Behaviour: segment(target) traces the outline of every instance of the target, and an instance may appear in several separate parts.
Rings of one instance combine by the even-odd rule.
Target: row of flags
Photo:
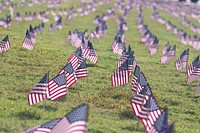
[[[182,43],[186,45],[188,44],[189,45],[193,47],[194,49],[199,50],[200,48],[200,39],[197,35],[193,35],[193,36],[189,34],[185,31],[184,30],[177,27],[170,22],[172,21],[167,21],[163,18],[159,16],[159,12],[157,10],[155,6],[153,9],[153,11],[152,16],[153,16],[155,17],[151,17],[156,21],[164,25],[165,24],[167,30],[171,31],[176,35],[178,40]],[[161,20],[163,21],[160,21]]]
[[[169,63],[172,58],[175,57],[176,53],[176,45],[173,46],[171,50],[171,44],[170,46],[169,41],[162,50],[162,54],[160,62],[163,63]]]
[[[198,78],[199,74],[198,64],[199,56],[196,58],[190,66],[187,66],[188,63],[189,49],[187,49],[182,52],[182,53],[175,61],[175,66],[176,70],[180,70],[185,68],[186,69],[187,79],[187,84],[188,84],[194,81]],[[171,46],[168,42],[164,47],[162,50],[162,55],[160,61],[162,63],[169,63],[172,58],[175,57],[176,53],[176,45],[173,46],[171,50]],[[145,33],[141,35],[145,35],[144,39],[142,36],[141,40],[142,42],[146,42],[146,35],[148,37],[151,35],[148,35],[150,30],[146,27],[148,26],[144,26],[141,14],[142,10],[142,6],[140,4],[138,7],[138,23],[141,25],[137,26],[140,28],[138,29],[143,29],[139,32],[143,33]],[[155,7],[153,7],[154,14],[155,16],[151,18],[156,19],[160,17],[156,16],[158,15],[157,11]],[[199,84],[193,93],[198,93],[200,89]],[[148,31],[146,32],[141,32],[142,31]],[[161,22],[160,19],[159,21]]]
[[[35,26],[33,29],[32,25],[30,25],[29,30],[26,31],[25,37],[22,43],[22,47],[28,49],[28,50],[32,50],[34,47],[35,42],[36,44],[36,39],[38,32],[43,32],[43,30],[44,26]],[[1,53],[5,52],[11,48],[11,43],[10,43],[8,35],[6,35],[6,36],[0,43],[0,53]]]
[[[87,132],[87,127],[88,115],[89,105],[87,104],[81,104],[75,108],[63,117],[61,118],[56,118],[52,120],[35,127],[28,130],[23,133],[83,133]]]
[[[140,69],[136,64],[134,53],[129,45],[128,51],[126,51],[125,42],[125,40],[123,43],[119,33],[117,33],[115,37],[114,42],[112,45],[112,50],[116,53],[120,50],[122,51],[118,54],[122,54],[121,55],[120,59],[117,65],[117,70],[113,73],[111,77],[112,81],[112,86],[117,86],[129,83],[129,81],[132,71],[133,68],[135,68],[134,74],[132,80],[132,89],[136,94],[136,96],[131,100],[131,104],[134,115],[143,123],[146,132],[151,133],[170,132],[172,129],[173,125],[169,125],[168,122],[168,109],[166,109],[162,110],[158,105],[155,97],[153,94],[144,74],[140,71]],[[119,46],[122,44],[122,45],[121,49]]]
[[[97,15],[94,19],[93,22],[96,26],[94,30],[92,30],[92,32],[90,36],[92,38],[96,40],[97,40],[102,36],[107,34],[107,30],[108,28],[106,22],[107,21],[109,16],[107,16],[104,14],[102,14],[102,16]]]
[[[145,44],[145,45],[149,50],[150,55],[152,55],[157,54],[159,46],[159,41],[157,37],[151,33],[151,32],[148,28],[148,26],[143,23],[142,12],[142,7],[140,4],[137,8],[138,13],[137,14],[137,18],[138,28],[140,32],[142,37],[141,38],[141,42]]]
[[[111,76],[112,87],[113,86],[118,86],[126,84],[128,84],[130,80],[129,81],[131,74],[132,70],[136,65],[137,64],[136,61],[134,54],[134,53],[131,48],[129,44],[129,46],[128,51],[124,51],[126,52],[121,56],[119,62],[118,60],[117,69],[115,71]]]
[[[184,17],[183,15],[179,17],[181,23],[187,27],[188,27],[194,32],[200,34],[200,27],[196,25],[187,19],[185,15]]]
[[[126,51],[126,42],[125,31],[129,30],[128,29],[127,25],[125,21],[125,17],[121,16],[117,19],[118,26],[117,30],[117,34],[116,34],[112,43],[112,49],[113,53],[115,53],[121,55],[125,53]]]
[[[140,67],[136,65],[132,79],[132,91],[136,93],[136,94],[130,103],[131,103],[132,110],[134,115],[141,121],[144,126],[146,132],[149,133],[156,133],[167,132],[165,133],[171,132],[173,125],[169,125],[168,120],[168,109],[161,109],[158,104],[155,96],[152,91],[150,86],[144,74],[140,69]]]
[[[89,60],[95,64],[98,62],[98,57],[96,53],[96,51],[93,46],[91,42],[89,40],[88,35],[88,31],[86,30],[83,32],[79,32],[76,28],[73,32],[73,34],[70,30],[69,32],[67,40],[69,44],[70,43],[73,46],[77,48],[80,48],[81,49],[83,53],[83,57]]]
[[[67,95],[68,88],[69,88],[74,84],[76,83],[78,79],[87,77],[88,76],[88,72],[86,62],[86,58],[83,57],[82,49],[80,48],[78,48],[69,58],[67,63],[66,64],[58,73],[55,77],[50,80],[49,79],[49,73],[45,74],[45,75],[40,81],[33,89],[28,95],[28,101],[29,105],[32,105],[42,101],[47,98],[48,98],[53,101],[54,101],[58,99]]]
[[[197,56],[192,63],[193,64],[191,64],[186,68],[187,78],[188,76],[187,83],[188,84],[196,80],[200,75],[200,65],[199,56]]]
[[[4,18],[0,18],[0,25],[1,27],[6,28],[10,27],[12,23],[11,16],[10,15],[6,15],[6,17]]]
[[[156,2],[155,6],[169,13],[178,18],[179,18],[179,20],[184,26],[188,27],[194,32],[199,34],[200,33],[200,29],[198,25],[196,25],[191,21],[188,20],[187,17],[188,16],[192,17],[198,21],[200,22],[198,17],[197,16],[195,12],[198,12],[198,10],[196,10],[194,6],[188,6],[190,7],[184,6],[184,8],[181,4],[175,3],[166,3],[168,4],[164,3],[158,5],[160,6],[156,6],[157,4]],[[188,12],[188,9],[189,11],[191,7],[193,9],[192,12]]]
[[[22,43],[22,47],[29,50],[33,50],[34,46],[36,42],[36,38],[38,34],[38,32],[43,32],[44,28],[44,27],[43,23],[44,24],[43,22],[42,26],[36,26],[33,28],[31,24],[28,31],[27,29],[23,42]]]

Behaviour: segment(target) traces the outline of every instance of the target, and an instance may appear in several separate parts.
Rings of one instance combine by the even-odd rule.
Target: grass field
[[[108,34],[100,39],[99,41],[91,40],[99,58],[98,64],[94,65],[87,60],[89,73],[88,82],[86,78],[78,81],[78,89],[80,93],[80,99],[74,84],[68,91],[68,105],[66,98],[61,99],[53,102],[49,100],[46,101],[46,105],[44,117],[42,117],[43,102],[37,104],[29,107],[27,100],[27,95],[49,69],[50,71],[50,78],[53,78],[65,64],[68,58],[76,49],[66,42],[69,30],[77,29],[81,31],[87,29],[91,32],[96,27],[92,22],[95,16],[106,12],[106,8],[113,7],[114,1],[109,4],[105,4],[97,8],[96,12],[84,17],[76,17],[72,19],[64,25],[62,30],[55,30],[51,33],[48,32],[49,23],[45,24],[45,29],[44,34],[37,35],[37,43],[32,51],[21,48],[21,44],[25,35],[26,28],[27,30],[30,24],[35,26],[42,23],[36,19],[32,22],[24,22],[18,23],[13,19],[12,26],[7,29],[1,28],[0,37],[3,39],[8,33],[11,44],[11,49],[3,54],[0,59],[0,132],[19,132],[53,119],[62,117],[73,108],[83,103],[89,103],[88,133],[112,133],[144,132],[144,127],[140,122],[138,127],[138,120],[133,115],[130,103],[135,94],[130,92],[131,84],[118,87],[112,88],[110,78],[111,74],[115,71],[120,56],[111,52],[111,45],[115,35],[117,26],[116,19],[110,19],[107,21],[108,27]],[[175,58],[173,58],[169,64],[160,64],[161,50],[168,41],[173,45],[177,44],[177,52],[176,59],[181,54],[184,49],[190,48],[189,65],[200,52],[195,50],[191,47],[184,45],[177,41],[176,36],[171,32],[166,30],[165,26],[161,25],[150,18],[151,12],[149,8],[143,7],[143,13],[144,23],[148,25],[149,29],[159,38],[159,50],[158,54],[154,56],[150,56],[148,51],[140,41],[140,34],[137,28],[137,23],[136,19],[137,13],[135,6],[133,10],[129,15],[127,19],[128,31],[126,32],[127,48],[129,44],[135,52],[137,63],[145,75],[161,108],[167,107],[169,110],[169,123],[175,122],[175,128],[177,133],[200,133],[200,95],[194,95],[193,92],[199,80],[187,85],[185,71],[176,71],[174,65]],[[166,19],[170,19],[172,23],[192,34],[192,31],[181,24],[178,19],[165,12],[162,11],[160,15]],[[47,5],[36,6],[30,7],[18,7],[14,12],[19,11],[23,16],[25,11],[42,11],[46,9]],[[79,4],[78,0],[68,0],[68,2],[62,5],[62,8],[66,7],[68,9],[73,5],[75,6]],[[0,14],[0,17],[4,17],[8,13],[7,9]],[[121,14],[115,9],[117,16]]]

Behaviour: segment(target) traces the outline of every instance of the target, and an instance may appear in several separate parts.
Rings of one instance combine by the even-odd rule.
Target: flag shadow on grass
[[[27,110],[25,111],[20,112],[17,114],[17,118],[18,117],[22,120],[27,120],[34,119],[39,120],[41,118],[41,114],[39,113],[34,112],[36,111],[31,111]]]
[[[124,131],[129,131],[133,132],[137,130],[137,132],[144,132],[144,129],[142,127],[138,127],[138,129],[136,129],[136,128],[133,124],[133,126],[122,127],[121,129]]]
[[[120,119],[125,120],[123,119],[128,119],[137,120],[137,118],[133,116],[133,114],[132,110],[126,110],[122,112],[119,114]]]
[[[58,110],[58,108],[48,105],[46,105],[45,108],[45,110],[50,111],[54,111],[54,112]],[[43,109],[43,105],[41,105],[37,108]]]
[[[0,132],[10,132],[9,128],[0,127]]]
[[[87,64],[87,67],[93,67],[97,64]]]
[[[103,133],[103,132],[96,129],[90,129],[87,131],[94,133]]]

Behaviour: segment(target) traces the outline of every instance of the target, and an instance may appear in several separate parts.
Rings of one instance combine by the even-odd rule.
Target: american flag
[[[34,42],[33,44],[30,33],[29,33],[27,29],[26,34],[26,35],[23,41],[22,46],[24,48],[29,49],[27,50],[32,50],[34,46]]]
[[[157,53],[158,49],[158,45],[159,41],[156,36],[155,36],[149,47],[150,56],[151,55],[153,55]]]
[[[150,129],[149,132],[152,133],[165,133],[163,132],[168,133],[170,133],[170,127],[168,123],[168,109],[164,109],[164,111],[162,113],[157,119],[154,124]]]
[[[88,58],[86,58],[95,64],[97,63],[98,59],[96,52],[91,42],[88,42],[88,46],[90,50],[90,53]]]
[[[187,84],[188,84],[196,80],[200,75],[200,61],[192,70],[190,76],[188,76]]]
[[[192,73],[193,69],[196,67],[199,62],[199,57],[198,55],[189,67],[188,66],[186,71],[187,73],[188,78]]]
[[[138,87],[138,79],[140,75],[140,69],[138,65],[136,65],[135,68],[132,79],[132,90],[136,92]]]
[[[28,104],[31,105],[32,105],[44,100],[45,98],[46,100],[47,89],[48,87],[49,75],[48,73],[44,75],[44,76],[40,81],[33,89],[29,94],[28,97]]]
[[[63,118],[62,119],[52,130],[51,133],[85,133],[87,131],[86,126],[87,119],[88,113],[88,106],[87,104],[83,104],[79,106],[74,109]]]
[[[129,78],[130,72],[128,70],[128,60],[124,62],[119,68],[119,69],[116,70],[111,76],[112,82],[112,86],[116,86],[123,85],[129,83]]]
[[[127,60],[129,55],[125,54],[123,54],[120,58],[120,59],[117,64],[117,68],[118,68]]]
[[[132,86],[132,90],[137,94],[141,91],[143,87],[147,85],[147,80],[143,73],[144,72],[140,72],[138,76],[138,78],[135,84],[133,85]]]
[[[86,60],[84,60],[80,65],[75,72],[76,78],[84,78],[88,76],[88,71],[86,63]]]
[[[77,48],[81,47],[82,43],[82,39],[83,33],[82,32],[78,32],[77,35],[76,39],[75,40],[73,45]]]
[[[83,58],[87,59],[88,58],[89,58],[90,53],[90,49],[86,46],[87,47],[82,47]]]
[[[171,47],[168,47],[168,50],[167,48],[164,54],[163,54],[160,61],[162,62],[160,63],[168,63],[171,56],[171,49],[170,51]]]
[[[150,132],[149,131],[157,119],[161,114],[161,111],[159,110],[155,110],[151,112],[148,114],[148,119],[141,119],[142,122],[146,130],[146,132]]]
[[[8,36],[8,34],[0,43],[0,51],[1,53],[6,51],[10,49],[11,47],[10,42]]]
[[[147,102],[148,98],[148,93],[151,93],[147,91],[149,91],[146,86],[143,86],[141,91],[137,94],[136,95],[131,101],[130,104],[131,102],[132,110],[135,116],[138,116],[140,112],[143,105]]]
[[[53,120],[52,120],[41,125],[37,128],[33,130],[26,132],[24,133],[51,133],[52,129],[56,126],[55,125],[59,124],[57,123],[62,119],[58,118]]]
[[[150,95],[147,101],[142,107],[140,112],[139,113],[138,118],[142,119],[146,119],[150,118],[149,115],[153,115],[151,117],[155,118],[159,116],[161,114],[160,109],[156,101],[152,95],[153,94],[150,94]],[[148,90],[150,91],[152,90]],[[153,92],[149,92],[151,93]],[[153,112],[155,113],[152,113]]]
[[[69,58],[67,63],[71,63],[74,70],[76,70],[80,64],[80,63],[83,59],[82,54],[82,50],[80,46],[78,49],[77,47],[77,49]]]
[[[77,79],[73,68],[71,63],[67,63],[62,69],[62,70],[59,71],[58,75],[64,73],[66,73],[66,76],[67,88],[70,88],[75,82],[76,84]]]
[[[168,49],[171,49],[171,47],[169,43],[169,41],[162,50],[162,54],[164,55]]]
[[[137,64],[136,61],[135,57],[133,52],[129,55],[128,60],[128,69],[130,73],[130,75],[133,69],[136,65]]]
[[[116,43],[115,47],[113,49],[113,53],[118,53],[116,54],[122,55],[123,52],[125,47],[125,43]]]
[[[186,65],[188,61],[189,51],[189,49],[185,50],[184,50],[182,54],[180,56],[175,62],[175,65],[177,70],[182,70],[180,69],[186,68]]]
[[[57,99],[62,97],[66,95],[67,95],[66,80],[65,75],[67,74],[63,73],[59,75],[58,75],[51,80],[49,81],[48,86],[48,93],[47,93],[49,98],[54,101],[54,100],[58,100]]]

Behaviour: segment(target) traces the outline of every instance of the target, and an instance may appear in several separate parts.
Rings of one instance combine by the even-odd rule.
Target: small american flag
[[[150,55],[153,55],[157,53],[158,49],[158,45],[159,41],[156,36],[153,38],[153,40],[150,45],[149,48]]]
[[[75,72],[76,78],[84,78],[88,76],[88,70],[86,64],[86,60],[84,60],[80,65]]]
[[[138,118],[142,119],[146,119],[150,118],[149,115],[152,115],[153,118],[155,118],[161,114],[160,109],[160,108],[157,103],[153,96],[152,95],[151,93],[150,95],[147,102],[143,105],[140,112],[139,113]],[[155,113],[152,113],[153,112]]]
[[[138,116],[140,114],[142,106],[147,102],[148,98],[148,93],[149,93],[147,88],[144,86],[143,86],[141,91],[132,99],[130,103],[131,103],[132,109],[133,112],[135,116]]]
[[[189,77],[191,74],[193,70],[197,65],[199,62],[199,57],[198,55],[189,67],[187,67],[187,76]]]
[[[189,49],[185,50],[184,50],[182,54],[180,56],[175,62],[175,65],[177,70],[182,70],[180,69],[186,68],[186,65],[188,61],[189,51]]]
[[[160,61],[162,62],[160,63],[168,63],[170,61],[171,53],[171,49],[170,51],[171,47],[168,47],[168,50],[167,48],[164,54],[163,54]]]
[[[88,106],[87,104],[83,104],[79,106],[74,109],[63,118],[62,119],[52,130],[51,133],[85,133],[87,131],[86,126],[87,119],[88,113]]]
[[[164,132],[162,133],[166,132],[164,133],[170,133],[170,127],[168,123],[168,109],[164,109],[164,111],[162,113],[157,119],[152,127],[150,128],[149,132],[152,133],[159,133]]]
[[[0,51],[1,53],[6,51],[10,49],[11,47],[10,42],[8,36],[8,34],[0,43]]]
[[[171,49],[171,47],[169,43],[169,41],[162,50],[162,54],[164,55],[168,49]]]
[[[56,119],[52,120],[41,125],[36,129],[32,131],[26,132],[24,133],[51,133],[51,131],[55,126],[56,124],[57,126],[58,122],[62,119]]]
[[[22,46],[24,48],[29,49],[27,50],[32,50],[34,46],[34,42],[33,44],[30,33],[29,33],[27,29],[26,34],[26,35],[23,41]]]
[[[82,50],[80,46],[78,49],[77,47],[77,49],[69,58],[67,63],[71,63],[74,70],[76,70],[80,64],[80,61],[84,60],[83,59],[82,54]]]
[[[187,84],[188,84],[196,80],[200,75],[200,61],[193,69],[191,72],[190,76],[188,77]]]
[[[139,76],[136,82],[138,83],[136,83],[132,86],[132,90],[137,94],[141,91],[143,87],[147,85],[147,80],[142,71],[141,73],[140,71]]]
[[[138,84],[138,79],[140,75],[140,69],[138,65],[136,65],[133,75],[132,80],[132,90],[136,92],[137,92]]]
[[[58,74],[58,75],[64,73],[66,73],[66,76],[67,88],[70,88],[75,82],[76,84],[77,79],[73,68],[71,63],[67,63]]]
[[[58,75],[51,80],[49,81],[48,86],[48,93],[47,93],[49,98],[54,101],[55,100],[56,100],[66,95],[67,95],[66,81],[66,77],[65,75],[67,74],[63,73],[59,75]]]
[[[40,81],[33,89],[29,94],[28,97],[28,101],[29,105],[35,104],[39,102],[45,100],[43,99],[47,99],[46,98],[47,91],[49,78],[48,80],[49,75],[48,77],[49,74],[48,73],[44,75],[44,76]]]
[[[113,73],[111,77],[112,81],[112,86],[116,86],[123,85],[129,83],[129,79],[130,73],[128,69],[128,60],[124,62],[119,68],[120,69],[118,69]]]
[[[90,48],[90,53],[88,58],[86,58],[95,64],[97,63],[98,59],[96,52],[91,42],[89,40],[88,44],[89,50]]]

